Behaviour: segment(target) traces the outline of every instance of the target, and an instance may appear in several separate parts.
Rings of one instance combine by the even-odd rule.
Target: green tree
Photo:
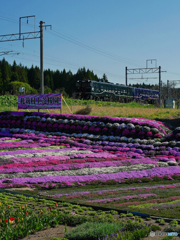
[[[56,89],[54,93],[57,94],[57,93],[62,94],[64,98],[69,98],[69,95],[66,93],[65,88],[59,88],[61,89]]]
[[[19,82],[18,67],[15,60],[14,60],[11,70],[12,72],[10,81],[12,82],[13,81],[18,81]]]
[[[18,69],[19,81],[22,82],[28,83],[28,78],[26,69],[20,64],[19,63]]]
[[[28,74],[28,81],[31,86],[32,87],[36,89],[40,89],[40,70],[36,65],[35,69],[32,64],[32,67],[29,69]]]
[[[104,82],[108,82],[108,79],[105,73],[104,72],[102,79]]]
[[[10,66],[7,61],[6,62],[4,57],[1,63],[1,69],[3,84],[3,89],[4,91],[8,91],[9,90],[8,88],[10,80],[11,71]]]
[[[44,73],[44,85],[46,85],[52,89],[53,91],[54,89],[53,74],[53,72],[49,69],[47,70],[45,70]]]
[[[16,95],[17,94],[19,94],[19,87],[25,87],[25,94],[37,94],[37,90],[33,88],[28,84],[27,83],[19,82],[13,81],[15,82],[11,82],[9,85],[9,88],[12,93]]]
[[[17,65],[15,59],[12,66],[12,72],[16,72],[17,70]]]
[[[59,70],[56,70],[53,74],[53,75],[54,89],[58,89],[60,86],[59,87],[61,79],[61,74]]]
[[[47,86],[45,86],[44,89],[44,94],[51,94],[52,92],[51,88],[50,88]]]
[[[14,81],[18,81],[19,83],[19,77],[17,72],[13,72],[11,76],[11,82]]]
[[[3,83],[3,82],[1,70],[0,71],[0,92],[2,95]]]

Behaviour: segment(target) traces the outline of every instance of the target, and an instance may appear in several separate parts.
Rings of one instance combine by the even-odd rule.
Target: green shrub
[[[36,89],[33,88],[27,83],[15,81],[14,81],[10,83],[9,84],[9,89],[13,91],[14,93],[15,94],[19,92],[19,87],[25,87],[25,94],[36,94],[38,93]]]
[[[133,214],[131,213],[127,213],[126,216],[129,217],[133,217]]]
[[[85,223],[80,225],[76,227],[70,231],[65,234],[66,235],[64,236],[70,240],[76,239],[81,240],[85,240],[83,239],[89,240],[98,239],[98,237],[102,237],[106,235],[108,235],[112,233],[117,232],[118,229],[121,229],[122,225],[121,223],[101,223],[87,222]]]
[[[114,210],[110,210],[110,213],[114,215],[114,214],[118,214],[118,212]]]
[[[171,225],[168,226],[164,228],[164,232],[177,232],[179,236],[180,234],[180,227],[176,226],[169,226]]]
[[[164,225],[165,223],[164,219],[158,219],[155,221],[161,225]]]
[[[155,232],[155,231],[160,230],[161,230],[161,227],[158,225],[153,225],[149,228],[151,228],[151,230]]]
[[[169,240],[173,239],[173,236],[166,236],[161,239],[162,240]]]
[[[173,219],[170,223],[171,226],[177,226],[178,225],[178,221],[174,220]]]
[[[134,231],[136,229],[143,229],[146,225],[142,223],[134,222],[132,222],[129,218],[130,221],[126,223],[123,227],[123,231]]]
[[[149,237],[148,236],[150,232],[150,228],[148,226],[140,225],[138,227],[134,225],[134,229],[130,230],[132,231],[127,231],[123,228],[122,228],[115,233],[110,234],[110,236],[104,236],[106,237],[101,240],[110,240],[114,239],[121,240],[139,240],[145,237]]]

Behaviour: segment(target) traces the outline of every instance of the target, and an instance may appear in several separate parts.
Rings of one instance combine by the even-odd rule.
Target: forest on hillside
[[[26,94],[35,94],[40,93],[40,68],[32,65],[31,68],[25,67],[21,64],[17,65],[15,60],[11,66],[4,58],[0,63],[0,95],[7,94],[11,94],[15,95],[19,93],[18,92],[19,87],[25,87],[26,91]],[[60,92],[66,95],[72,96],[73,92],[75,89],[76,81],[79,79],[89,79],[99,81],[98,76],[88,69],[82,68],[83,69],[78,69],[77,73],[73,74],[70,70],[68,71],[64,70],[60,71],[59,70],[53,71],[49,69],[44,70],[44,81],[45,93],[58,93]],[[103,76],[105,79],[106,77],[104,74]]]
[[[19,87],[25,87],[25,94],[36,94],[40,93],[40,68],[32,65],[31,68],[26,67],[21,64],[17,65],[15,60],[11,66],[4,58],[0,62],[0,95],[8,94],[15,95],[19,95]],[[44,93],[62,93],[66,97],[72,97],[75,91],[76,87],[76,80],[83,80],[88,79],[98,81],[104,80],[105,82],[109,82],[109,81],[105,73],[103,75],[101,79],[91,70],[83,68],[79,68],[74,75],[70,70],[68,72],[64,69],[61,71],[57,70],[53,71],[49,69],[44,70]],[[144,84],[146,83],[138,84],[132,84],[134,85],[129,84],[129,86],[144,88],[149,89],[154,89],[158,90],[159,89],[158,85]],[[171,84],[171,87],[169,93],[171,98],[171,94],[175,98],[180,98],[180,89],[175,88],[175,84]],[[167,91],[167,86],[163,83],[162,90],[162,97],[166,99]]]

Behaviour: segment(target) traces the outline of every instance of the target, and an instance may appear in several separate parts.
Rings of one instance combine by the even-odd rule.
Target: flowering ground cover
[[[180,209],[179,188],[178,181],[180,178],[180,128],[176,128],[173,132],[161,122],[140,118],[123,118],[103,117],[80,115],[55,114],[22,112],[0,112],[0,188],[6,189],[28,187],[34,189],[36,194],[42,194],[63,200],[93,205],[111,207],[115,208],[147,213],[153,215],[158,215],[178,218]],[[167,207],[172,210],[165,211]]]

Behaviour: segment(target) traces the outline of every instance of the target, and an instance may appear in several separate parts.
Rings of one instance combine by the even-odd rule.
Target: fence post
[[[63,98],[61,93],[61,103],[60,114],[62,114],[62,98]]]

